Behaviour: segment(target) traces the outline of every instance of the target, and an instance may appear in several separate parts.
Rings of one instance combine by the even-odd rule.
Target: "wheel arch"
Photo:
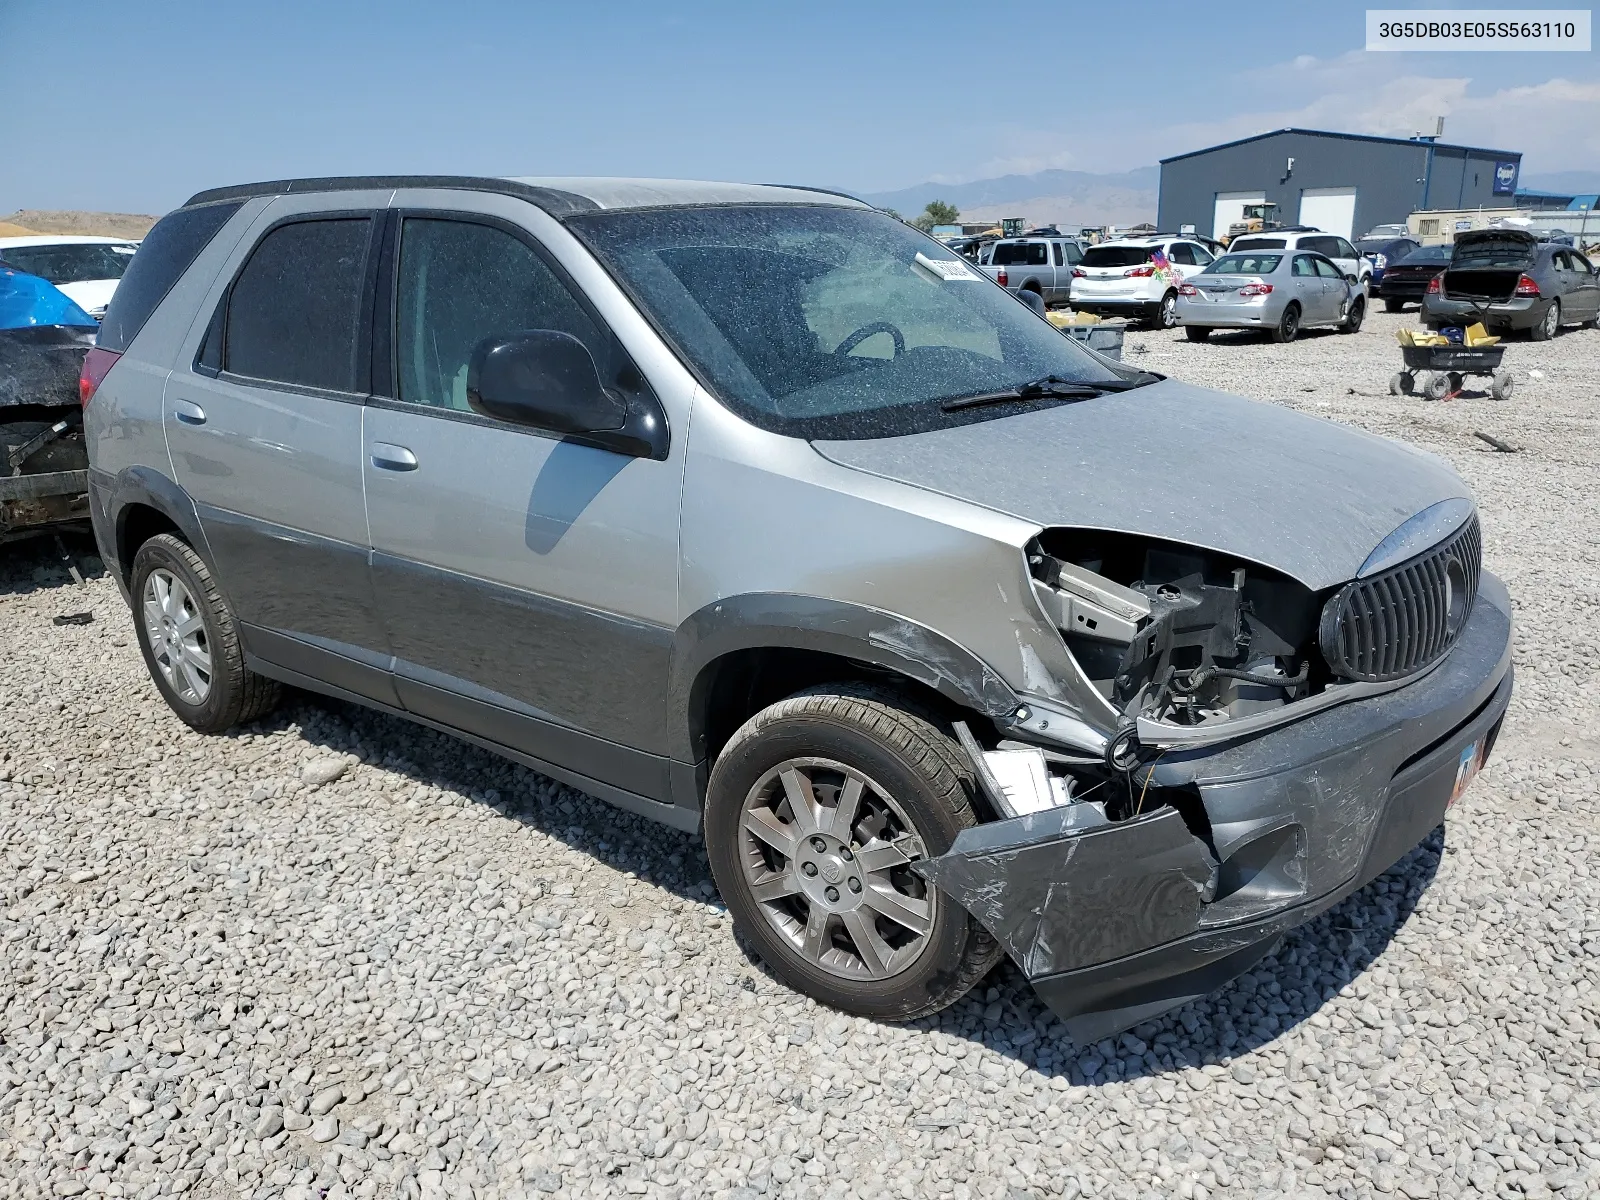
[[[116,578],[125,590],[130,582],[133,558],[141,544],[151,537],[164,532],[174,533],[202,555],[208,550],[193,502],[179,484],[151,468],[133,467],[124,470],[108,482],[101,550],[110,552]]]
[[[1021,701],[1007,683],[988,665],[941,634],[907,618],[870,607],[802,595],[767,593],[726,598],[703,607],[680,625],[673,647],[669,700],[675,757],[690,763],[713,759],[729,735],[755,711],[804,687],[840,679],[892,681],[931,706],[997,718],[1014,710]]]

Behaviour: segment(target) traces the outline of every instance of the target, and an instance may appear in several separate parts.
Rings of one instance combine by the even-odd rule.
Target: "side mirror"
[[[533,330],[485,339],[475,347],[468,366],[467,399],[471,409],[485,416],[563,434],[593,434],[622,430],[627,418],[627,404],[604,389],[592,356],[584,345],[570,334],[553,330]]]
[[[1039,294],[1029,289],[1020,289],[1014,294],[1019,301],[1042,317],[1047,315],[1047,309],[1044,301]]]

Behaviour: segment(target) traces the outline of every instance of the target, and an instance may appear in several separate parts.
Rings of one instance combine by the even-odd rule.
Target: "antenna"
[[[1445,117],[1441,115],[1436,118],[1436,126],[1433,137],[1437,139],[1443,135],[1445,124]]]

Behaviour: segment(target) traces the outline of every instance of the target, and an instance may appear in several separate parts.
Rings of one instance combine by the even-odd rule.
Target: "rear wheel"
[[[1559,330],[1561,319],[1560,300],[1552,300],[1542,320],[1529,331],[1531,340],[1538,341],[1545,341],[1553,339]]]
[[[1433,401],[1441,401],[1449,395],[1451,390],[1451,382],[1448,374],[1440,372],[1431,374],[1424,386],[1423,393],[1426,398]]]
[[[1391,376],[1389,387],[1390,395],[1409,395],[1414,393],[1415,385],[1415,377],[1411,372],[1401,371]]]
[[[1177,326],[1176,301],[1177,295],[1175,290],[1169,290],[1161,299],[1157,309],[1156,322],[1160,328],[1169,329]]]
[[[1188,325],[1184,327],[1186,336],[1191,342],[1203,342],[1208,340],[1214,330],[1210,327]]]
[[[282,690],[277,683],[247,669],[234,615],[216,586],[206,562],[189,546],[174,535],[160,534],[142,543],[134,557],[131,583],[136,635],[152,679],[166,702],[183,721],[201,732],[220,732],[265,714],[277,704]]]
[[[764,709],[738,730],[719,756],[709,782],[705,819],[706,846],[714,878],[739,930],[784,983],[826,1004],[864,1016],[903,1021],[941,1010],[964,995],[997,961],[1001,949],[968,913],[921,878],[910,864],[945,852],[961,829],[974,825],[972,770],[955,741],[930,719],[884,689],[841,683],[805,691]]]
[[[1385,311],[1389,313],[1396,313],[1400,312],[1404,309],[1405,303],[1402,299],[1388,297],[1384,299]]]
[[[1491,387],[1491,395],[1497,400],[1506,400],[1510,398],[1514,389],[1514,381],[1511,373],[1507,370],[1502,369],[1493,375]]]
[[[1300,307],[1296,304],[1291,302],[1285,309],[1278,323],[1271,332],[1272,340],[1277,343],[1284,344],[1294,341],[1300,331]]]

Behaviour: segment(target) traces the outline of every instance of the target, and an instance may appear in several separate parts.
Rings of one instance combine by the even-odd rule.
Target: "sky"
[[[996,5],[809,0],[802,4],[537,0],[270,0],[246,5],[235,0],[0,0],[0,214],[24,207],[162,213],[207,186],[297,175],[395,173],[674,176],[807,183],[865,192],[1061,167],[1105,173],[1285,125],[1408,136],[1446,115],[1446,140],[1524,152],[1523,174],[1600,168],[1600,64],[1593,53],[1366,53],[1363,5],[1332,3],[1281,5],[1144,3],[1032,5],[1008,19]]]

